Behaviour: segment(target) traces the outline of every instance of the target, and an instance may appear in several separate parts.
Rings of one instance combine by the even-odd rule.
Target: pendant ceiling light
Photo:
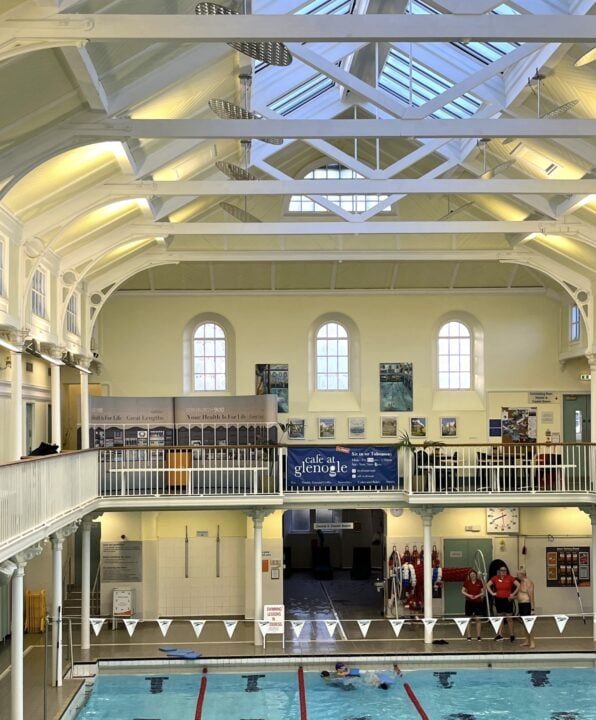
[[[237,165],[224,161],[217,161],[215,164],[218,170],[227,176],[230,180],[237,180],[256,181],[257,177],[245,169]]]
[[[478,142],[479,145],[483,147],[483,171],[479,178],[485,180],[495,178],[495,175],[510,167],[516,163],[515,159],[511,159],[505,160],[491,167],[487,167],[487,147],[491,140],[490,138],[481,138]]]
[[[252,41],[238,41],[226,43],[231,47],[248,56],[259,61],[278,66],[288,66],[292,61],[292,55],[283,43],[267,41],[262,42]],[[216,3],[210,2],[199,2],[195,7],[195,14],[202,16],[227,15],[238,15],[239,13]]]
[[[232,179],[241,180],[257,180],[256,176],[252,175],[247,169],[250,162],[250,157],[251,140],[241,140],[243,150],[244,162],[244,168],[230,163],[215,163],[218,168]],[[225,201],[219,203],[219,206],[226,212],[242,222],[261,222],[259,219],[247,211],[247,196],[244,194],[244,208],[240,208]]]
[[[236,206],[232,204],[225,201],[223,201],[218,204],[224,211],[233,217],[243,222],[252,223],[260,223],[261,221],[245,209]]]

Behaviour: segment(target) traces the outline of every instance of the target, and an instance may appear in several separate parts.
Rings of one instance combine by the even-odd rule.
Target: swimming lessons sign
[[[395,486],[397,482],[397,449],[385,446],[325,447],[293,447],[288,449],[288,482],[290,488],[337,487],[376,486],[388,487]]]

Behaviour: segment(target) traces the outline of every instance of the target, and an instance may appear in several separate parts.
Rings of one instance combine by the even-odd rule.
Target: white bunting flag
[[[371,620],[358,620],[358,625],[362,634],[363,637],[366,638],[369,629],[371,624]]]
[[[433,628],[437,621],[437,619],[433,618],[423,618],[422,621],[424,625],[426,630],[432,631]]]
[[[231,639],[238,623],[238,621],[224,620],[226,621],[223,621],[229,638]]]
[[[198,620],[192,619],[194,620],[190,620],[190,622],[197,638],[198,639],[201,634],[202,631],[206,622],[205,620]]]
[[[500,629],[503,622],[503,618],[501,617],[490,617],[489,619],[495,633],[499,634]]]
[[[335,621],[326,620],[325,625],[328,631],[330,637],[333,637],[336,628],[338,624],[337,621]]]
[[[395,636],[396,638],[398,637],[405,622],[405,620],[403,619],[390,619],[389,621],[394,631]]]
[[[105,619],[99,618],[91,618],[90,620],[91,626],[96,636],[98,636],[105,622]]]
[[[299,638],[303,628],[305,624],[305,621],[291,621],[291,626],[296,638]]]
[[[462,637],[464,636],[469,624],[470,620],[469,618],[453,618],[453,620],[456,624],[458,628],[460,631]]]
[[[534,616],[521,616],[521,619],[527,632],[531,633],[534,625],[537,618]]]
[[[259,628],[263,637],[265,637],[269,631],[270,625],[269,621],[259,621]]]
[[[554,618],[558,629],[560,633],[562,633],[569,619],[569,617],[565,615],[555,615]],[[595,617],[595,623],[596,621],[596,615]]]
[[[164,638],[165,637],[173,620],[169,619],[158,619],[157,621],[160,629]]]
[[[124,624],[129,635],[129,637],[132,637],[139,621],[138,619],[123,619]]]

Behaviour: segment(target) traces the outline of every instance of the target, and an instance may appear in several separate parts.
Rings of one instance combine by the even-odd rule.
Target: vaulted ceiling
[[[589,292],[596,279],[596,64],[589,55],[596,32],[595,4],[586,0],[522,0],[506,3],[483,0],[256,0],[246,5],[220,0],[224,8],[238,10],[239,16],[196,16],[194,0],[2,0],[0,23],[0,192],[1,203],[23,224],[23,247],[32,265],[51,256],[70,285],[75,283],[99,305],[112,292],[414,292],[476,289]],[[283,41],[293,60],[285,67],[257,62],[225,42]],[[290,208],[290,198],[304,197],[301,213]],[[321,167],[328,167],[326,178],[303,178]],[[338,167],[353,171],[355,179],[337,178]]]

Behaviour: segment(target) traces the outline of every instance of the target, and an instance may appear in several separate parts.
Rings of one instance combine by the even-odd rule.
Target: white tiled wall
[[[188,578],[185,578],[185,540],[177,538],[166,538],[158,540],[158,603],[159,615],[163,617],[190,616],[198,616],[243,615],[245,611],[245,568],[242,560],[245,555],[245,538],[235,537],[223,537],[220,541],[220,578],[216,577],[216,562],[217,542],[215,538],[201,537],[188,539]]]

